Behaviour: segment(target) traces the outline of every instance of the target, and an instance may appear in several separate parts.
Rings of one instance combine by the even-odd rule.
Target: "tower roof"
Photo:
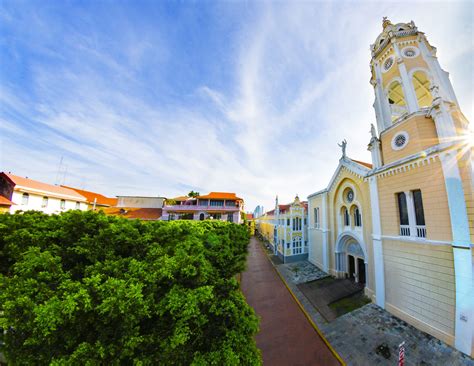
[[[383,17],[382,26],[383,30],[381,34],[380,33],[375,42],[375,43],[370,46],[373,56],[376,57],[386,46],[390,44],[390,39],[394,37],[400,38],[414,35],[418,34],[418,30],[413,21],[411,21],[408,23],[399,23],[393,24],[387,17]]]

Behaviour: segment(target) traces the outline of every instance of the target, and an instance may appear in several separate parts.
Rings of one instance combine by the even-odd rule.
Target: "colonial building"
[[[413,22],[393,24],[384,17],[382,32],[371,47],[371,80],[375,93],[375,110],[377,129],[372,124],[369,148],[372,155],[372,165],[348,158],[345,153],[346,141],[342,143],[343,155],[334,175],[326,188],[309,196],[310,245],[309,260],[336,277],[348,277],[365,284],[365,291],[376,304],[418,328],[442,340],[467,354],[474,355],[473,333],[474,329],[473,250],[474,224],[472,140],[467,121],[460,109],[447,72],[441,68],[436,55],[436,50]]]
[[[67,188],[75,191],[81,195],[86,198],[88,205],[88,210],[96,210],[101,208],[117,206],[118,201],[117,198],[110,198],[103,195],[99,193],[62,185],[61,187]]]
[[[168,200],[163,207],[163,213],[162,220],[174,220],[179,219],[198,220],[213,219],[237,223],[241,224],[244,213],[244,202],[242,198],[237,197],[235,193],[221,192],[211,192],[210,194],[194,197],[189,197],[183,196]]]
[[[0,173],[0,195],[13,202],[10,209],[11,214],[17,211],[36,210],[49,214],[58,213],[72,209],[83,210],[87,210],[87,199],[75,191],[70,189],[37,181],[32,179],[21,177],[8,173]]]
[[[291,204],[279,205],[277,196],[275,203],[275,209],[270,211],[256,219],[257,227],[260,233],[272,246],[274,253],[280,257],[284,263],[293,262],[303,260],[308,258],[308,242],[307,219],[307,202],[301,202],[297,195]]]

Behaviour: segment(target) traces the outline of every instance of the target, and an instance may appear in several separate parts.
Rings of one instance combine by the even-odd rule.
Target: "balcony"
[[[416,225],[415,228],[414,233],[417,235],[412,235],[419,238],[426,238],[426,226],[424,225]],[[400,225],[400,236],[412,236],[411,234],[411,230],[409,225]]]
[[[231,212],[235,212],[240,210],[239,207],[233,206],[225,207],[227,206],[218,206],[198,205],[167,205],[163,207],[163,210],[175,212],[191,212],[208,211]]]
[[[400,225],[400,235],[403,236],[410,236],[410,226],[408,225]]]

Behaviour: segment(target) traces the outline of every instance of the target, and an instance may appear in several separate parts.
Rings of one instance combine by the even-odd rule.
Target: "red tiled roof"
[[[123,207],[117,208],[119,207],[108,207],[101,210],[106,214],[123,217],[129,219],[155,220],[158,220],[162,215],[162,208],[141,208]]]
[[[350,159],[353,161],[359,164],[369,168],[372,169],[373,165],[369,163],[364,162],[353,159]]]
[[[252,213],[247,213],[246,215],[246,219],[249,220],[253,219],[254,217]]]
[[[98,193],[89,191],[83,190],[76,188],[62,185],[61,187],[67,188],[75,191],[86,198],[88,202],[88,203],[93,204],[95,199],[96,199],[96,204],[99,205],[112,206],[116,206],[118,201],[118,199],[114,198],[110,198]]]
[[[14,203],[8,199],[2,196],[0,196],[0,206],[9,206],[14,205]]]
[[[70,189],[59,186],[49,184],[41,182],[31,179],[17,176],[12,174],[6,173],[2,173],[12,181],[15,185],[14,190],[23,190],[33,192],[38,191],[38,194],[47,194],[61,197],[68,196],[72,199],[79,201],[86,201],[86,198],[81,195],[75,191]]]
[[[203,199],[224,199],[233,200],[231,199],[238,200],[244,200],[241,198],[237,197],[235,193],[225,192],[210,192],[210,193],[206,195],[199,196],[196,198]]]

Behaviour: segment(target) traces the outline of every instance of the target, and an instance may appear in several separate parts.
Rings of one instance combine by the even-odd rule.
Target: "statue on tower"
[[[338,144],[339,148],[340,146],[342,150],[342,157],[345,158],[346,156],[346,150],[347,142],[345,138],[341,143],[342,144]]]
[[[377,135],[375,127],[373,123],[371,125],[371,131],[370,129],[371,137],[373,138],[377,138]]]

